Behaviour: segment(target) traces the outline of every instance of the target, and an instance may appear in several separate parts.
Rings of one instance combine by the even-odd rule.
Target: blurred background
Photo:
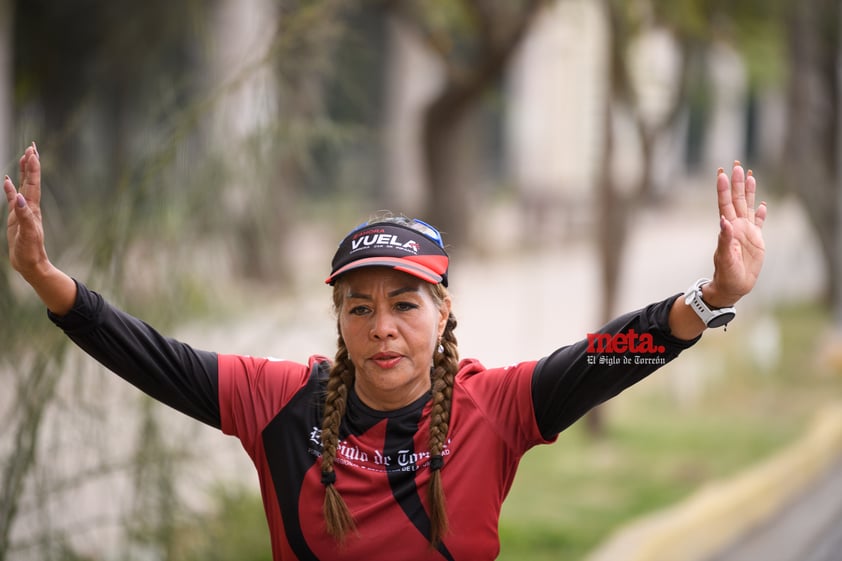
[[[761,199],[769,201],[766,266],[760,282],[727,332],[711,333],[683,357],[571,428],[556,444],[527,454],[501,519],[502,559],[583,559],[622,524],[680,500],[710,481],[737,473],[783,448],[805,430],[813,414],[842,393],[842,188],[842,9],[836,0],[150,0],[0,0],[0,162],[13,179],[24,147],[35,140],[42,158],[48,253],[59,267],[157,328],[208,350],[306,360],[310,354],[334,354],[335,324],[324,280],[335,245],[344,233],[382,209],[421,218],[441,228],[453,259],[451,279],[462,356],[478,356],[488,367],[539,357],[590,332],[614,315],[681,292],[700,276],[710,276],[718,226],[714,182],[716,170],[739,160],[757,176]],[[254,470],[237,442],[150,401],[76,351],[48,321],[44,308],[4,260],[0,273],[0,560],[269,560],[269,544]]]

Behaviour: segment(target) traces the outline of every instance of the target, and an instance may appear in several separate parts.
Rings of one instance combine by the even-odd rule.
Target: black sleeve
[[[597,332],[574,344],[560,349],[540,360],[533,373],[532,396],[538,426],[543,437],[549,440],[568,427],[594,407],[617,395],[676,357],[683,350],[694,344],[699,338],[689,341],[678,339],[670,334],[668,317],[675,296],[612,320]]]
[[[218,395],[218,367],[217,354],[194,349],[188,345],[163,336],[147,324],[117,309],[104,300],[102,296],[88,289],[77,281],[77,297],[73,309],[65,316],[57,316],[48,311],[49,317],[73,342],[103,365],[152,397],[200,421],[217,428],[221,426]]]

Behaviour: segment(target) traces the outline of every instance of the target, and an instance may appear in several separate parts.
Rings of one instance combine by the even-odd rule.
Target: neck
[[[377,411],[387,412],[396,410],[407,406],[414,402],[428,392],[431,388],[431,383],[429,378],[424,378],[411,386],[392,390],[383,390],[370,387],[359,379],[355,380],[354,389],[361,401],[367,406]]]

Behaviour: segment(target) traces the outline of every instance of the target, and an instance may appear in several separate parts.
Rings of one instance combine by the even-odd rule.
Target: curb
[[[769,459],[729,479],[707,485],[680,503],[631,522],[618,530],[603,544],[587,557],[587,561],[703,561],[710,558],[739,537],[770,518],[789,501],[824,473],[842,454],[842,402],[826,406],[816,414],[808,432],[800,439]]]

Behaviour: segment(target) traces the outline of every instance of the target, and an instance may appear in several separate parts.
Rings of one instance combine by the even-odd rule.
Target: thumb
[[[731,245],[734,239],[734,234],[733,225],[723,216],[720,216],[720,231],[718,236],[716,249],[714,255],[714,260],[715,274],[721,270],[725,270],[729,268],[731,261]]]
[[[14,199],[14,212],[20,226],[25,229],[33,227],[36,221],[36,217],[32,210],[27,203],[25,197],[21,193],[17,193]]]
[[[720,217],[720,232],[718,237],[717,250],[719,252],[727,252],[731,241],[732,241],[734,233],[732,224],[723,216]]]

